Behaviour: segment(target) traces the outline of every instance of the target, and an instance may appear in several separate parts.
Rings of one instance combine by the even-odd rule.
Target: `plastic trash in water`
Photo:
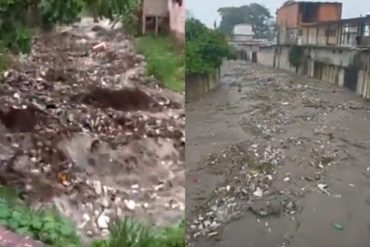
[[[333,223],[332,225],[334,229],[341,231],[344,230],[344,226],[341,224],[337,223]]]

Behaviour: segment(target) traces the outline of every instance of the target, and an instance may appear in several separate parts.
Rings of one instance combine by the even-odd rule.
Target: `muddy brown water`
[[[236,61],[225,64],[223,70],[222,85],[198,101],[186,105],[187,114],[186,119],[187,138],[186,145],[186,174],[187,178],[186,191],[186,217],[189,223],[200,214],[198,207],[208,199],[213,190],[224,184],[227,177],[226,172],[215,175],[211,168],[205,167],[210,153],[220,153],[225,147],[247,141],[252,143],[269,144],[283,150],[285,155],[284,164],[278,167],[273,175],[273,188],[290,193],[302,208],[293,215],[287,215],[259,217],[247,209],[241,218],[224,224],[224,228],[217,238],[202,237],[191,239],[191,245],[197,247],[220,246],[246,247],[265,246],[323,247],[330,246],[344,247],[353,246],[368,246],[370,242],[370,179],[369,172],[370,124],[370,104],[353,93],[328,83],[294,75],[262,66]],[[336,154],[332,164],[323,168],[310,165],[316,156],[315,149]],[[262,131],[251,128],[255,125],[267,125],[269,129],[277,129],[269,136],[265,136]],[[317,189],[318,184],[326,184],[329,195]],[[304,100],[313,99],[321,101],[320,105],[309,104]],[[299,141],[297,145],[290,144],[289,137]],[[343,229],[334,228],[335,224],[341,225]],[[243,87],[239,93],[238,83]]]

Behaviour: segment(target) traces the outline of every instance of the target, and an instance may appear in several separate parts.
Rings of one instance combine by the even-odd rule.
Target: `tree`
[[[223,33],[219,29],[213,30],[208,28],[202,23],[198,20],[193,18],[186,20],[186,30],[185,34],[186,44],[185,52],[186,74],[199,73],[205,74],[210,72],[214,69],[219,67],[222,63],[223,58],[227,57],[228,58],[232,56],[232,50],[230,46],[229,46]]]
[[[21,52],[25,53],[30,51],[30,49],[32,38],[32,28],[36,26],[49,27],[59,23],[68,24],[76,21],[78,16],[82,9],[83,5],[83,0],[66,0],[62,1],[58,0],[0,0],[0,49],[3,48],[8,49],[16,53]]]
[[[272,17],[268,9],[260,4],[254,3],[253,3],[239,7],[226,7],[218,9],[219,14],[221,15],[221,19],[220,28],[226,35],[230,35],[232,30],[235,25],[243,23],[247,23],[251,24],[255,33],[256,38],[269,38],[271,34],[270,33],[269,21]]]
[[[121,21],[127,34],[134,34],[138,29],[138,0],[0,0],[0,51],[6,49],[16,53],[26,53],[30,51],[32,36],[32,28],[37,27],[41,27],[47,30],[51,29],[55,24],[70,24],[78,20],[78,18],[84,7],[92,11],[96,15],[100,17],[106,17],[112,20]]]

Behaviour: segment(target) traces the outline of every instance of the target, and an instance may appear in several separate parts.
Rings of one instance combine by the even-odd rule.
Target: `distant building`
[[[347,19],[341,19],[342,9],[342,4],[335,2],[301,2],[289,1],[277,10],[277,43],[282,45],[291,44],[321,46],[363,47],[370,47],[370,15],[362,17]]]
[[[182,42],[184,42],[185,24],[185,11],[184,0],[138,0],[140,4],[140,18],[142,35],[149,31],[157,33],[170,31],[172,33]]]
[[[370,47],[370,16],[361,17],[348,19],[344,19],[337,21],[331,21],[321,22],[313,24],[309,24],[302,26],[301,30],[301,34],[298,38],[298,44],[301,45],[328,46],[355,47]]]
[[[254,36],[254,33],[252,25],[245,23],[241,23],[243,24],[239,24],[235,25],[232,31],[232,42],[237,43],[249,42],[253,40]]]
[[[304,1],[300,2],[292,1],[287,1],[283,6],[278,9],[276,13],[277,17],[277,42],[280,44],[295,44],[299,42],[297,37],[302,35],[302,26],[315,24],[320,22],[335,21],[340,21],[342,14],[342,3],[336,2],[308,2]]]

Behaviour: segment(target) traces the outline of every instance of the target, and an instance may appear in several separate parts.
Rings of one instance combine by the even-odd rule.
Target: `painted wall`
[[[253,35],[233,35],[232,40],[234,42],[243,42],[252,41],[253,39]]]
[[[340,20],[342,16],[342,4],[340,3],[321,3],[320,6],[318,13],[318,22],[333,21]]]
[[[277,24],[280,26],[284,26],[293,28],[298,27],[299,23],[299,17],[298,19],[299,11],[299,5],[297,4],[292,4],[292,5],[280,7],[277,11]]]
[[[242,35],[253,36],[254,34],[253,30],[252,25],[248,24],[237,24],[239,25],[235,25],[232,32],[235,35]]]

